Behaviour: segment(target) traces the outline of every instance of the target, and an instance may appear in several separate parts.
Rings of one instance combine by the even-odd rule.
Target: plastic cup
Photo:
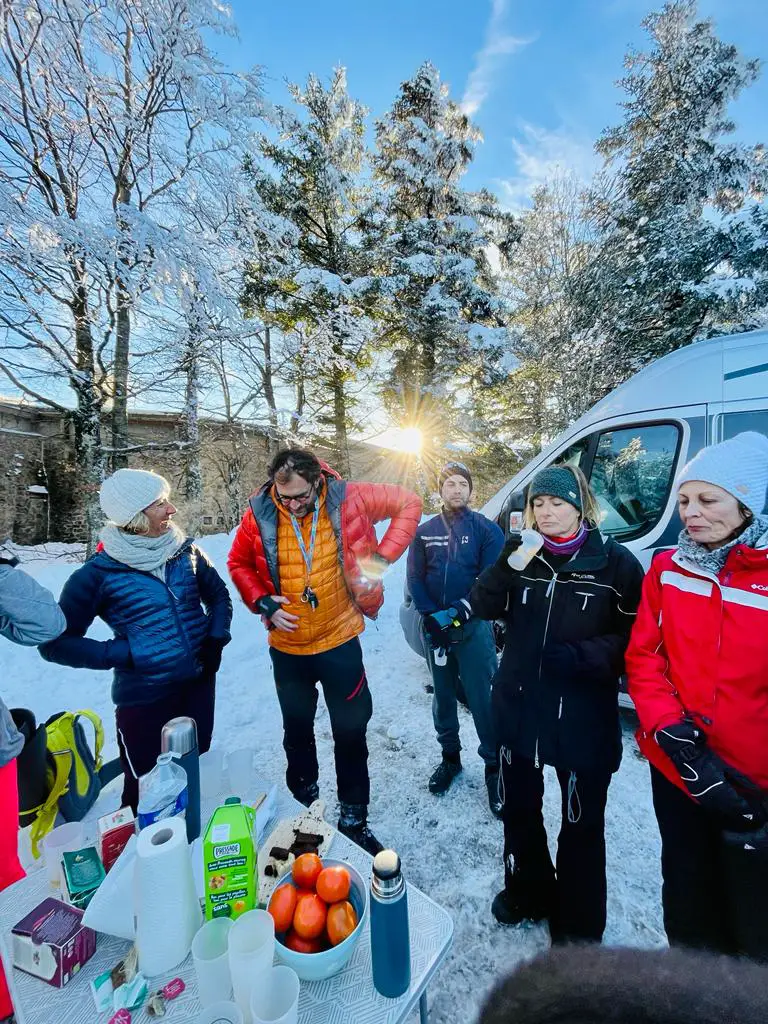
[[[197,1018],[195,1024],[244,1024],[243,1015],[236,1003],[229,1001],[222,1001],[205,1008]]]
[[[45,865],[49,883],[51,887],[58,890],[61,886],[60,869],[63,853],[78,851],[84,847],[84,830],[81,822],[68,822],[55,828],[44,837],[43,844]]]
[[[200,755],[199,760],[200,786],[201,800],[217,800],[221,794],[223,786],[223,754],[221,750],[212,749]]]
[[[205,923],[195,936],[192,942],[191,951],[197,979],[199,999],[204,1008],[232,998],[232,985],[228,954],[228,936],[234,922],[228,918],[218,918]]]
[[[252,1024],[297,1024],[300,983],[297,974],[290,968],[284,965],[280,965],[258,978],[252,992],[250,1005]]]
[[[240,796],[244,802],[251,796],[254,785],[254,752],[252,748],[242,748],[227,754],[227,767],[232,795]]]
[[[250,1000],[253,989],[260,976],[271,969],[274,955],[275,938],[274,933],[274,920],[268,912],[263,910],[252,910],[245,913],[234,922],[228,937],[228,950],[229,964],[235,1000],[243,1014],[245,1024],[251,1024]]]
[[[510,554],[507,560],[511,568],[519,571],[524,569],[543,545],[543,537],[537,531],[530,529],[525,529],[521,531],[522,541],[522,545]]]

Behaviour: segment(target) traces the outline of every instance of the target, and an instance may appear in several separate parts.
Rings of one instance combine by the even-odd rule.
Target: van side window
[[[768,435],[768,408],[764,409],[753,409],[740,412],[726,412],[723,417],[722,440],[726,440],[744,431],[753,431]]]
[[[589,479],[603,514],[600,530],[623,541],[649,532],[658,522],[666,505],[671,484],[679,438],[679,428],[673,424],[649,424],[603,432],[599,435]]]
[[[763,409],[754,409],[737,412],[726,412],[723,417],[722,434],[722,440],[726,440],[744,431],[755,431],[768,436],[768,408]],[[763,512],[768,511],[768,494]]]

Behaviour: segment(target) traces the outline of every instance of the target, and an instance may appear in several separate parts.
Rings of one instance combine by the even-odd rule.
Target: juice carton
[[[258,876],[254,833],[255,813],[253,808],[242,804],[238,797],[229,797],[224,804],[215,810],[206,827],[203,844],[205,901],[205,916],[207,920],[223,916],[235,918],[258,905]]]

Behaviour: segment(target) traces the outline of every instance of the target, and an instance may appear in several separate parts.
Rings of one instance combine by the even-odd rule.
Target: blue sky
[[[471,188],[488,187],[516,206],[556,163],[573,168],[586,177],[597,162],[591,147],[602,128],[618,120],[620,92],[614,87],[628,43],[641,47],[646,37],[639,24],[647,12],[662,6],[650,0],[286,0],[230,0],[241,39],[217,41],[216,48],[230,66],[264,65],[270,99],[285,102],[285,80],[302,81],[310,71],[326,76],[337,62],[347,67],[350,92],[378,117],[390,105],[402,80],[409,77],[422,61],[430,58],[450,85],[452,97],[468,102],[485,137],[465,182]],[[720,38],[736,44],[746,56],[768,58],[768,0],[700,0],[700,14],[714,19]],[[740,137],[747,141],[768,141],[768,67],[761,78],[732,108]]]

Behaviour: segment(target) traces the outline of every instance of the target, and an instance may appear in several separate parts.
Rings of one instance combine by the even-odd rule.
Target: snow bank
[[[426,664],[404,644],[397,615],[405,568],[403,558],[386,578],[387,597],[378,622],[369,625],[362,639],[374,707],[369,736],[372,787],[371,824],[379,838],[400,852],[407,878],[448,909],[456,923],[453,948],[430,988],[431,1022],[438,1024],[473,1021],[486,992],[508,969],[548,947],[546,926],[506,930],[491,919],[490,901],[502,883],[502,826],[487,809],[482,762],[475,752],[478,740],[470,717],[460,708],[465,770],[444,798],[431,797],[426,780],[440,757],[431,718],[430,699],[424,691]],[[664,942],[660,908],[659,840],[652,810],[647,765],[637,757],[628,720],[625,724],[625,757],[609,793],[607,832],[609,895],[607,943],[650,947]],[[218,683],[214,744],[226,750],[252,743],[257,751],[260,772],[269,779],[283,780],[284,768],[280,721],[264,630],[234,594],[233,642],[225,651]],[[61,709],[94,708],[105,720],[108,758],[116,754],[109,674],[44,664],[35,650],[3,644],[3,695],[9,706],[31,706],[40,720]],[[29,572],[57,594],[74,567],[68,559],[77,556],[68,545],[48,546],[47,554],[37,549],[18,549]],[[321,698],[316,725],[322,797],[327,800],[327,819],[335,823],[336,805],[331,733],[327,712]],[[559,822],[559,792],[553,775],[547,779],[545,813],[551,839],[556,839]],[[219,534],[200,541],[224,577],[230,538]],[[114,782],[102,795],[89,817],[116,807],[120,791]],[[97,622],[89,635],[106,639],[109,630]]]

